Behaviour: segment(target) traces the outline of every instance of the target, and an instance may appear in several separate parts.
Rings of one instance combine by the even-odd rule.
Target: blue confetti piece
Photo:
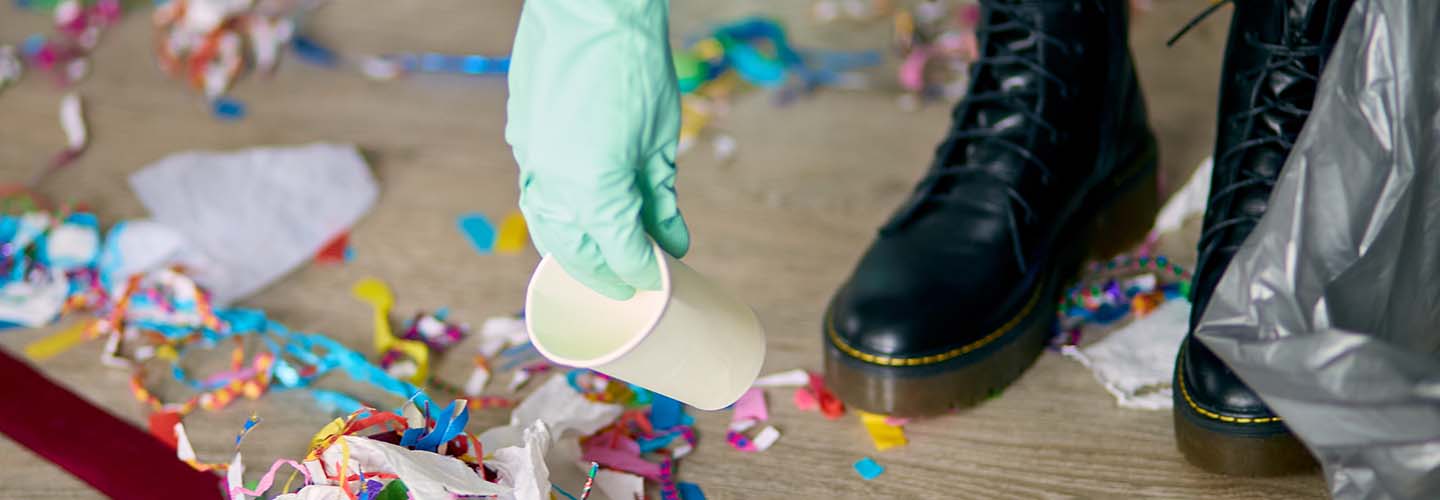
[[[667,446],[680,434],[678,431],[668,434],[653,438],[640,438],[637,442],[642,453],[649,453]]]
[[[292,50],[301,61],[317,66],[331,68],[337,66],[339,61],[339,57],[336,53],[313,40],[303,35],[297,35],[292,40],[290,46]]]
[[[864,457],[855,463],[853,467],[862,478],[867,481],[872,480],[880,475],[884,472],[884,468],[869,457]]]
[[[426,429],[420,428],[415,428],[413,429],[408,429],[403,432],[399,445],[405,447],[412,447],[426,433]]]
[[[212,100],[212,112],[215,117],[223,121],[236,121],[245,117],[246,113],[246,107],[243,102],[225,97],[220,97]]]
[[[350,262],[354,260],[355,256],[355,252],[353,246],[348,246],[344,249],[343,256],[343,260],[346,262]]]
[[[699,486],[693,483],[683,482],[677,484],[682,500],[705,500],[706,498]]]
[[[460,216],[457,220],[457,225],[461,232],[478,252],[482,254],[488,254],[492,253],[496,238],[496,230],[492,223],[481,213],[468,213]]]
[[[28,37],[22,42],[21,49],[22,54],[29,56],[33,56],[39,52],[46,45],[46,39],[44,35],[40,34],[36,34]]]
[[[683,405],[677,401],[657,393],[652,393],[652,403],[650,419],[652,425],[655,429],[662,430],[672,428],[682,423],[683,411]]]

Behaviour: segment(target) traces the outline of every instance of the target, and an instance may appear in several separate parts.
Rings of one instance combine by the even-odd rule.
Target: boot
[[[1174,421],[1178,447],[1190,462],[1212,472],[1253,476],[1285,474],[1314,468],[1315,462],[1303,445],[1290,433],[1284,422],[1213,353],[1192,335],[1225,268],[1265,211],[1272,188],[1311,108],[1324,63],[1335,42],[1350,7],[1351,0],[1236,0],[1222,71],[1217,141],[1211,191],[1199,244],[1197,265],[1191,288],[1193,307],[1188,334],[1177,357],[1174,385]]]
[[[1156,149],[1127,43],[1127,3],[1123,0],[982,0],[979,34],[981,57],[972,65],[968,95],[954,108],[952,128],[937,149],[932,165],[911,196],[881,229],[849,279],[832,298],[822,324],[827,374],[832,389],[848,404],[866,411],[901,416],[922,416],[974,404],[1005,388],[1033,362],[1053,333],[1057,298],[1086,255],[1087,238],[1103,211],[1144,214],[1131,230],[1134,241],[1142,237],[1154,210]],[[1119,243],[1129,238],[1114,233],[1109,241]]]

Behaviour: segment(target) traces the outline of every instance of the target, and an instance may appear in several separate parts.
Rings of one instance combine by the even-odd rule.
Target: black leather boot
[[[976,403],[1006,387],[1031,364],[1053,332],[1057,297],[1086,254],[1088,236],[1103,211],[1144,212],[1131,227],[1134,239],[1142,237],[1153,214],[1156,149],[1127,44],[1127,3],[1123,0],[981,1],[980,58],[971,68],[969,94],[954,108],[952,130],[938,148],[931,168],[910,197],[879,232],[848,281],[834,295],[822,324],[829,385],[846,403],[867,411],[902,416],[928,415]],[[1113,233],[1110,242],[1126,239]]]
[[[1191,463],[1214,472],[1251,476],[1284,474],[1314,468],[1314,459],[1274,413],[1216,355],[1192,335],[1225,268],[1265,211],[1272,188],[1311,108],[1324,62],[1335,43],[1350,7],[1351,0],[1236,0],[1222,72],[1217,140],[1212,185],[1199,243],[1197,267],[1192,286],[1191,335],[1186,337],[1176,361],[1174,418],[1178,447]]]

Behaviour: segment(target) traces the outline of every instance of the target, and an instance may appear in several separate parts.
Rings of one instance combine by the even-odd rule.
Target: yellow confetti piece
[[[346,423],[343,419],[336,418],[320,430],[313,436],[309,447],[311,451],[307,454],[306,461],[316,459],[323,450],[319,449],[321,445],[344,430]]]
[[[877,450],[882,451],[892,448],[906,445],[908,442],[904,434],[903,428],[886,423],[887,416],[858,411],[862,422],[869,434]]]
[[[494,248],[496,254],[517,254],[524,250],[528,236],[528,231],[525,219],[521,213],[517,211],[511,213],[504,218],[500,226]]]
[[[681,141],[692,140],[699,135],[711,119],[711,114],[703,98],[691,96],[682,96],[682,121],[680,135]]]
[[[695,43],[691,48],[692,53],[698,58],[705,60],[716,59],[724,55],[724,49],[721,43],[714,38],[706,38]]]
[[[373,311],[374,342],[377,354],[383,354],[393,349],[401,351],[415,361],[417,368],[416,373],[408,380],[417,385],[424,384],[428,376],[429,362],[429,349],[423,342],[398,338],[394,336],[389,322],[389,312],[394,302],[393,293],[385,283],[375,278],[365,278],[355,284],[351,291],[355,297],[372,305]]]
[[[31,343],[24,348],[25,355],[30,359],[37,362],[46,360],[70,349],[85,340],[85,335],[91,323],[87,322],[80,322],[62,331]]]
[[[179,356],[176,350],[171,345],[162,345],[156,349],[155,356],[162,360],[169,361],[173,361],[177,360]]]

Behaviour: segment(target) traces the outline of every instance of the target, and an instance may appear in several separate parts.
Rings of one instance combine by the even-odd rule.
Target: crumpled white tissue
[[[495,451],[492,459],[486,462],[499,473],[501,485],[513,487],[512,497],[501,497],[516,500],[542,500],[550,498],[550,488],[549,469],[546,462],[546,456],[551,444],[551,434],[544,422],[537,420],[523,432],[524,445],[508,447]]]
[[[1089,346],[1082,348],[1067,346],[1061,350],[1063,354],[1082,363],[1091,369],[1095,377],[1117,400],[1118,406],[1134,409],[1162,410],[1172,408],[1172,377],[1176,355],[1187,331],[1191,305],[1187,300],[1169,300],[1150,313]]]
[[[395,473],[404,484],[414,500],[447,500],[456,495],[498,495],[508,493],[510,488],[486,481],[473,470],[458,459],[430,452],[410,450],[399,446],[358,436],[342,436],[343,442],[349,446],[350,459],[349,470]],[[322,451],[321,459],[330,470],[336,470],[343,452],[339,441]]]

